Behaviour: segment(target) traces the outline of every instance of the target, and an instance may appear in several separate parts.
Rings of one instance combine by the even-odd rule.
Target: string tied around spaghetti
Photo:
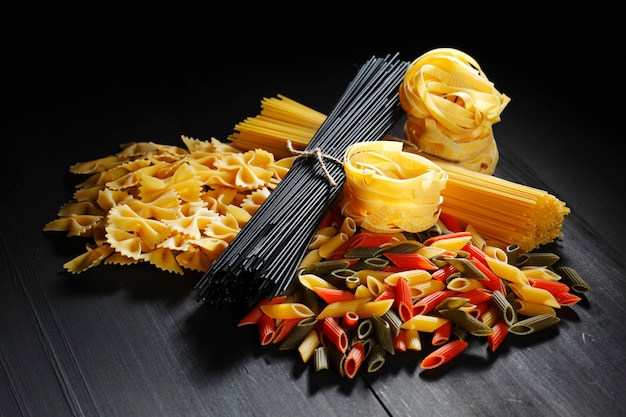
[[[324,160],[327,159],[333,162],[343,165],[342,161],[330,155],[323,153],[319,147],[312,150],[306,150],[302,151],[294,149],[290,140],[287,141],[287,146],[290,152],[298,157],[313,157],[317,159],[321,168],[325,174],[327,178],[329,183],[334,187],[338,186],[337,182],[336,182],[326,166]]]

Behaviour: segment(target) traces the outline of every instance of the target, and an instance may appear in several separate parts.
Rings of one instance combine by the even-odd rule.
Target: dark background
[[[187,1],[160,5],[105,4],[85,10],[26,4],[2,15],[2,199],[0,223],[0,416],[140,416],[273,415],[278,412],[302,415],[556,416],[623,415],[624,334],[623,245],[622,87],[625,71],[617,9],[599,2],[583,7],[546,8],[547,2],[384,2],[368,6],[362,3],[219,4]],[[562,262],[577,269],[593,287],[581,304],[565,310],[558,329],[537,337],[507,341],[499,353],[489,356],[480,344],[452,366],[430,374],[418,370],[420,355],[399,355],[377,374],[362,374],[352,381],[342,380],[334,372],[314,373],[291,354],[260,347],[255,330],[234,327],[246,309],[236,305],[217,312],[193,300],[192,289],[199,275],[172,276],[149,267],[98,267],[77,276],[66,275],[61,265],[84,250],[84,242],[41,231],[71,194],[77,179],[68,172],[69,165],[111,154],[128,141],[150,141],[182,146],[180,136],[226,139],[237,122],[259,113],[261,98],[281,94],[328,114],[361,65],[371,57],[397,53],[407,62],[436,47],[457,47],[474,57],[497,89],[512,98],[494,129],[501,155],[495,175],[546,190],[565,201],[572,211],[563,224],[564,236],[548,248],[559,253]]]

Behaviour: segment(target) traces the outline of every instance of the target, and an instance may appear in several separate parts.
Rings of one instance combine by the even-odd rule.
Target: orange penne
[[[269,304],[260,306],[260,309],[267,315],[276,319],[299,318],[311,317],[315,315],[311,309],[304,304],[293,302],[291,303]]]
[[[424,358],[420,365],[421,369],[433,369],[446,363],[457,356],[467,348],[468,342],[460,339],[456,339],[445,344],[428,355]]]

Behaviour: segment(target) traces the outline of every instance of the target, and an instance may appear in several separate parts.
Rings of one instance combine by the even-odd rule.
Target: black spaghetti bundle
[[[361,68],[324,122],[295,161],[289,171],[254,215],[196,285],[197,299],[219,307],[243,298],[251,301],[266,297],[272,298],[285,293],[296,276],[297,269],[318,226],[340,192],[345,181],[345,175],[341,161],[347,148],[354,143],[380,140],[401,117],[402,113],[398,97],[398,89],[408,65],[395,54],[383,58],[371,57]]]

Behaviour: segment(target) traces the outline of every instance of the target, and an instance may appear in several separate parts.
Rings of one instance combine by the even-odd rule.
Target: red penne
[[[386,290],[379,294],[375,299],[375,301],[379,301],[383,300],[394,299],[395,301],[395,291],[391,289],[386,289]]]
[[[407,350],[405,332],[402,328],[397,334],[393,336],[393,343],[395,351],[405,352]]]
[[[261,305],[274,304],[278,304],[283,302],[286,298],[286,296],[279,296],[275,297],[270,301],[268,297],[258,302],[256,306],[253,308],[239,321],[238,326],[253,324],[257,324],[259,320],[264,314],[260,307]]]
[[[436,279],[444,283],[446,283],[448,277],[458,271],[453,265],[449,264],[438,269],[431,274],[432,278]]]
[[[440,366],[448,362],[457,356],[467,348],[468,344],[465,340],[458,339],[448,342],[425,357],[421,363],[420,367],[423,369],[432,369]]]
[[[404,323],[413,317],[413,304],[412,300],[411,289],[406,278],[399,277],[396,283],[395,292],[395,303],[399,316]]]
[[[271,343],[274,338],[275,332],[275,323],[273,318],[264,314],[264,315],[259,318],[258,324],[260,340],[261,345],[265,346]]]
[[[302,319],[303,318],[287,318],[281,320],[279,324],[276,326],[275,333],[272,343],[277,343],[282,342],[286,338]]]
[[[458,232],[454,232],[431,237],[425,240],[423,243],[425,246],[429,246],[433,244],[433,243],[444,239],[448,239],[460,237],[464,237],[471,236],[471,233],[468,231],[462,231]]]
[[[564,291],[566,292],[562,292],[554,293],[553,295],[559,305],[564,306],[568,306],[573,305],[581,301],[581,297],[580,297],[568,291]]]
[[[358,324],[359,320],[359,316],[354,312],[346,312],[343,317],[341,323],[343,328],[348,332],[353,331],[351,330],[355,329]]]
[[[482,264],[487,265],[486,257],[487,257],[486,253],[476,246],[473,245],[468,243],[461,249],[470,254],[470,259],[475,259],[481,262]]]
[[[493,332],[487,336],[487,340],[488,346],[491,351],[495,351],[500,345],[508,333],[508,325],[504,319],[500,319],[492,326]]]
[[[448,342],[452,333],[453,325],[453,321],[448,321],[438,327],[433,331],[432,338],[431,342],[433,346],[440,346]]]
[[[347,377],[351,379],[355,376],[359,369],[362,364],[365,357],[365,350],[364,346],[362,342],[356,342],[350,349],[346,355],[343,365],[344,369],[344,373]]]
[[[458,293],[452,290],[440,290],[432,293],[420,299],[413,304],[413,315],[421,315],[429,313],[431,311],[439,304],[445,299]]]
[[[439,218],[446,228],[452,232],[460,232],[465,231],[458,219],[454,216],[449,214],[442,211],[439,215]]]
[[[313,287],[312,290],[321,298],[327,303],[330,304],[334,302],[354,300],[356,296],[350,291],[333,288],[317,287]]]
[[[347,349],[348,345],[348,340],[347,335],[343,328],[341,328],[336,320],[332,317],[326,317],[323,321],[323,332],[326,337],[326,340],[334,345],[340,352],[345,353]]]
[[[387,258],[395,265],[400,268],[415,269],[421,269],[431,271],[436,271],[438,268],[434,263],[424,256],[417,253],[399,253],[387,252],[383,254]]]
[[[548,280],[529,277],[528,280],[530,285],[537,288],[541,288],[546,290],[553,294],[558,293],[564,292],[568,292],[570,289],[568,285],[564,283],[556,281],[552,281]]]
[[[463,297],[468,299],[468,302],[472,304],[479,304],[491,300],[492,294],[491,290],[484,288],[476,288],[476,289],[464,292]]]

